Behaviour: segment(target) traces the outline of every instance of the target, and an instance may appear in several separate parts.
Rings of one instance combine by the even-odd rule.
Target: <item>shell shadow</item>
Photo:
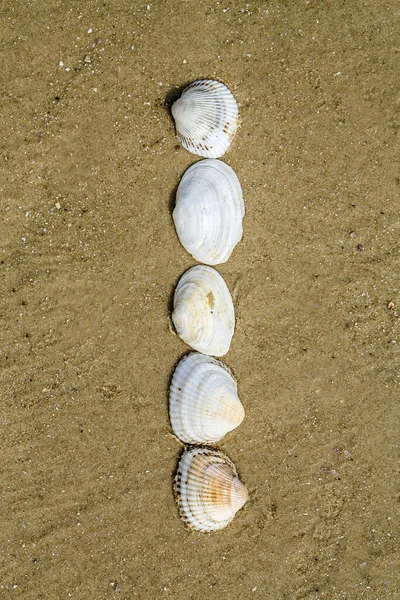
[[[180,97],[184,89],[189,85],[190,81],[186,83],[178,86],[176,85],[171,88],[167,91],[162,104],[163,107],[168,113],[169,118],[173,125],[175,130],[175,123],[171,111],[171,107],[174,102]]]
[[[164,105],[169,108],[170,108],[175,101],[180,97],[184,89],[191,83],[192,83],[192,80],[190,80],[185,83],[181,85],[177,86],[177,85],[173,86],[170,90],[168,90],[165,96]]]

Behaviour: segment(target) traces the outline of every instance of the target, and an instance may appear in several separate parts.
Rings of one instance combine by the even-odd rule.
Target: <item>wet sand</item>
[[[38,2],[14,3],[1,9],[1,265],[0,391],[2,420],[0,597],[6,599],[138,599],[216,600],[247,599],[290,600],[394,600],[400,597],[399,522],[399,201],[400,192],[399,143],[399,9],[393,1],[206,2],[199,0],[160,2]],[[212,535],[188,532],[179,518],[171,487],[181,446],[172,435],[168,422],[167,391],[174,365],[190,349],[169,329],[172,293],[181,274],[195,263],[178,242],[171,216],[176,186],[185,169],[198,159],[178,146],[168,106],[184,84],[205,76],[228,84],[239,104],[243,123],[225,160],[237,171],[247,203],[243,238],[227,263],[218,267],[234,296],[237,329],[225,361],[235,374],[246,413],[245,422],[218,445],[234,460],[251,498],[228,528]]]

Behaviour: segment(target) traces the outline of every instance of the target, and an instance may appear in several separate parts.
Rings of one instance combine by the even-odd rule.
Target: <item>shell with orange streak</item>
[[[248,501],[248,492],[245,486],[238,477],[236,468],[232,461],[222,452],[208,448],[191,448],[182,454],[175,479],[174,489],[180,513],[189,528],[204,532],[209,532],[219,530],[227,526],[233,519],[236,513]]]

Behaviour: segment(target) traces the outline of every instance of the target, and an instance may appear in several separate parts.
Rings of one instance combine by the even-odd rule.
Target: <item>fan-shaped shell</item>
[[[239,114],[236,101],[229,89],[222,83],[212,80],[197,80],[184,89],[180,98],[172,105],[171,110],[175,123],[177,137],[183,146],[192,153],[208,158],[217,158],[221,156],[227,151],[236,132],[239,122]]]
[[[172,320],[179,337],[194,349],[204,354],[216,356],[222,356],[228,352],[234,330],[235,319],[233,303],[228,287],[219,273],[211,267],[203,265],[197,265],[186,271],[179,281],[174,294],[174,309],[172,315]]]
[[[232,461],[223,453],[212,449],[204,448],[192,448],[184,452],[180,460],[175,480],[174,489],[176,498],[181,516],[190,528],[204,532],[219,530],[227,526],[233,519],[236,513],[248,500],[248,493],[245,486],[238,477],[236,468]]]
[[[210,265],[214,265],[226,262],[229,258],[235,246],[242,238],[242,222],[245,210],[241,187],[238,179],[233,169],[222,161],[213,159],[196,162],[185,173],[178,187],[176,197],[176,205],[172,215],[178,236],[183,246],[197,261]]]
[[[225,434],[234,429],[241,423],[244,417],[244,409],[238,397],[236,381],[226,366],[212,357],[197,353],[191,353],[183,358],[177,366],[172,378],[169,394],[169,411],[172,428],[176,436],[186,443],[193,444],[211,444],[220,440]]]

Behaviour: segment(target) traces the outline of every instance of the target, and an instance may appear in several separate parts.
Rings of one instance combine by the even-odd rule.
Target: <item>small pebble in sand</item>
[[[114,591],[120,591],[121,589],[118,583],[119,582],[113,581],[111,583],[110,581],[110,586],[112,587]]]
[[[389,301],[387,307],[389,310],[393,310],[395,307],[395,305],[393,301]]]
[[[353,238],[355,238],[357,235],[355,231],[351,231],[349,235]]]

